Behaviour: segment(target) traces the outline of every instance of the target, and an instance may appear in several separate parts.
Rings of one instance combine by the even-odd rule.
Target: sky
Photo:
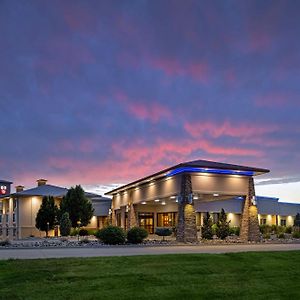
[[[81,184],[90,191],[104,192],[118,185],[123,184],[184,161],[203,159],[260,167],[270,169],[271,173],[255,178],[257,195],[280,197],[281,201],[300,202],[300,8],[300,2],[296,0],[280,1],[224,1],[158,0],[98,1],[54,0],[50,1],[28,0],[0,0],[0,127],[1,131],[0,152],[0,177],[28,187],[34,186],[37,178],[47,178],[49,183],[64,186]]]

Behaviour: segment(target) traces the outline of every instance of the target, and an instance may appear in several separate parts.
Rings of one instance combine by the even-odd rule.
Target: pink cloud
[[[272,92],[264,95],[260,96],[255,99],[255,104],[259,107],[271,107],[269,108],[277,107],[281,107],[293,105],[299,106],[299,102],[293,100],[297,97],[295,96],[294,96],[290,93],[278,93]]]
[[[277,126],[273,125],[267,125],[265,124],[259,125],[251,123],[252,122],[246,123],[234,124],[228,121],[222,122],[224,123],[219,124],[215,122],[208,121],[204,122],[186,122],[184,125],[185,130],[193,137],[197,137],[202,136],[205,134],[210,136],[214,138],[218,138],[222,136],[241,137],[245,137],[258,136],[262,135],[276,131]]]
[[[168,76],[186,76],[191,78],[196,81],[203,83],[208,83],[210,76],[209,65],[205,62],[197,62],[197,61],[189,63],[184,63],[174,59],[166,58],[152,59],[151,57],[150,61],[151,67],[162,71]]]
[[[149,120],[154,123],[157,123],[159,120],[166,119],[170,120],[172,113],[170,109],[164,105],[161,104],[157,101],[144,101],[146,100],[140,101],[132,98],[123,91],[119,90],[115,92],[115,97],[118,102],[122,105],[127,112],[136,118],[142,120]]]

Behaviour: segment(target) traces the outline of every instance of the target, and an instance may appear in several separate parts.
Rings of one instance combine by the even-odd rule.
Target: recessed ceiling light
[[[218,193],[214,193],[213,195],[214,197],[218,197],[220,195]]]
[[[144,205],[147,203],[144,201],[142,202],[140,203]]]
[[[193,196],[194,201],[195,200],[199,199],[199,197],[197,196]]]
[[[158,199],[153,200],[156,202],[157,202],[161,201]]]
[[[166,202],[164,201],[163,200],[162,205],[166,205]]]
[[[173,196],[170,197],[170,199],[175,199],[177,197],[173,195]]]
[[[176,199],[175,202],[178,203],[178,199]]]

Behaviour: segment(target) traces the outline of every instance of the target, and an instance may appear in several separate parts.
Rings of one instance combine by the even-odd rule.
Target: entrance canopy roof
[[[193,161],[181,163],[158,172],[125,185],[119,187],[113,190],[106,193],[106,195],[113,195],[119,192],[135,187],[139,185],[145,184],[156,179],[164,177],[168,177],[184,173],[205,173],[212,174],[231,175],[250,176],[254,176],[264,174],[269,172],[269,170],[255,167],[251,167],[231,164],[209,161],[205,160],[197,160]]]

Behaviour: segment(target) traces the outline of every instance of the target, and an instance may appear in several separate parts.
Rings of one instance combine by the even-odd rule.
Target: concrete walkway
[[[246,244],[224,245],[200,245],[168,246],[162,246],[144,247],[140,246],[134,247],[124,247],[124,246],[96,248],[56,248],[52,249],[46,248],[20,249],[0,249],[0,259],[29,259],[52,258],[75,257],[89,257],[112,256],[122,256],[145,255],[174,254],[208,253],[213,253],[217,254],[222,253],[245,252],[254,251],[283,251],[300,250],[300,243],[296,244]]]

